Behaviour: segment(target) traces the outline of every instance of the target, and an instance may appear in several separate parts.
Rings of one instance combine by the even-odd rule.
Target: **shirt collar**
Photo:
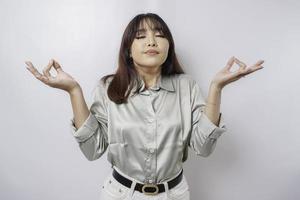
[[[148,89],[154,90],[158,90],[161,89],[161,88],[171,92],[174,92],[175,90],[172,80],[172,78],[169,74],[169,76],[165,75],[160,75],[158,78],[156,85],[153,86]],[[132,91],[135,91],[137,86],[139,89],[139,93],[143,92],[143,91],[145,88],[145,83],[143,79],[139,76],[138,77],[138,84],[137,82],[136,87],[134,87]]]

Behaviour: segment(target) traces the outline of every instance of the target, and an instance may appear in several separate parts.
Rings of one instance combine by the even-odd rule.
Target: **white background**
[[[190,150],[188,159],[184,166],[184,172],[190,186],[192,200],[294,200],[300,198],[300,133],[299,129],[300,95],[299,61],[300,43],[300,2],[295,0],[267,0],[191,1],[157,0],[145,1],[139,0],[123,1],[53,0],[49,1],[29,0],[0,0],[0,85],[1,89],[0,108],[1,112],[0,167],[0,199],[21,200],[53,199],[62,200],[100,199],[100,186],[111,169],[105,154],[98,160],[91,162],[84,157],[70,131],[69,121],[73,115],[69,97],[66,92],[48,87],[33,77],[25,67],[24,61],[31,60],[41,72],[51,58],[58,59],[64,70],[77,79],[83,89],[87,103],[90,105],[92,91],[98,79],[116,69],[118,52],[123,32],[129,21],[138,13],[153,12],[159,14],[169,26],[174,37],[176,51],[184,70],[198,81],[205,95],[207,95],[209,84],[214,74],[224,66],[229,58],[233,55],[250,65],[261,59],[266,60],[263,69],[225,87],[222,93],[221,108],[228,130],[219,140],[216,148],[212,155],[206,158],[197,156]]]

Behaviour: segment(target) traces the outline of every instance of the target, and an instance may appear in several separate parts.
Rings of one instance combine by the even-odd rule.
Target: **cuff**
[[[216,139],[220,137],[227,129],[222,116],[222,113],[220,113],[219,118],[219,126],[217,126],[213,123],[211,121],[205,114],[204,111],[201,115],[201,116],[198,123],[199,123],[199,127],[203,133],[207,134],[207,137]]]
[[[71,128],[72,134],[78,142],[83,142],[92,136],[96,131],[99,126],[99,124],[95,116],[90,112],[90,113],[88,117],[81,126],[78,129],[75,127],[74,116],[71,120]]]

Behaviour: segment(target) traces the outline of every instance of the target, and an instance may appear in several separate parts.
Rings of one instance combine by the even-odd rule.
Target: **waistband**
[[[134,190],[136,190],[147,195],[155,195],[159,193],[165,192],[167,190],[166,187],[169,189],[171,189],[177,185],[182,181],[183,175],[183,169],[182,169],[177,176],[176,176],[168,181],[161,183],[154,184],[142,183],[138,183],[137,181],[135,185],[134,183]],[[116,180],[123,185],[131,189],[133,182],[132,178],[126,178],[129,176],[124,176],[120,173],[114,168],[113,172],[113,176],[115,180]]]
[[[145,184],[145,183],[138,180],[134,178],[127,175],[121,171],[118,167],[114,166],[111,167],[116,170],[118,173],[127,178],[131,180],[141,184]],[[171,180],[178,176],[183,170],[182,168],[181,170],[174,175],[174,176],[163,181],[161,183],[170,181]]]

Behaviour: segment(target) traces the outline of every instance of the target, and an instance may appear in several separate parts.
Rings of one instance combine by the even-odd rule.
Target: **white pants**
[[[120,183],[113,177],[112,173],[106,178],[101,188],[101,200],[190,200],[190,196],[189,187],[185,177],[184,174],[181,182],[170,190],[168,188],[167,182],[162,182],[165,186],[166,191],[155,195],[147,195],[136,190],[134,190],[135,186],[137,182],[136,180],[124,174],[119,170],[115,168],[119,173],[132,181],[134,181],[133,182],[130,189]]]

